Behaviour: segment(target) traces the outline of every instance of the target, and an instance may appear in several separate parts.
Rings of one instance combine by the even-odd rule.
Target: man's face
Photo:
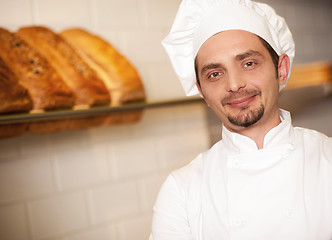
[[[264,47],[259,38],[255,34],[240,30],[229,30],[217,34],[209,38],[201,47],[197,55],[197,71],[200,81],[202,93],[207,103],[215,113],[223,122],[225,126],[231,130],[236,131],[254,126],[268,121],[272,118],[278,117],[278,109],[279,81],[276,77],[275,68],[268,50]]]

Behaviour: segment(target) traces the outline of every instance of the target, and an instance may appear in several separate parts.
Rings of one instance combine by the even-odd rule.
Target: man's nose
[[[240,90],[240,89],[245,87],[246,85],[246,81],[244,77],[240,72],[235,70],[236,71],[230,71],[227,73],[227,77],[226,90],[230,92],[236,92]]]

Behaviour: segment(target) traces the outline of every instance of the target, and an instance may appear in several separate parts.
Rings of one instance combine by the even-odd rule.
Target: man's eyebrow
[[[201,73],[203,73],[209,70],[218,68],[222,68],[223,66],[222,64],[218,63],[210,63],[205,65],[204,65],[201,70]]]
[[[253,50],[251,50],[247,51],[247,52],[236,55],[235,59],[237,60],[241,60],[240,61],[249,57],[256,56],[262,56],[263,58],[263,54],[257,51]]]

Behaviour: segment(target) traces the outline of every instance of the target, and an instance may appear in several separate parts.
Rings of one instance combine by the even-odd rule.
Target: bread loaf
[[[32,108],[32,101],[28,92],[22,85],[20,85],[17,78],[11,70],[7,66],[3,61],[0,56],[0,114],[6,113],[25,112],[29,112]]]
[[[6,30],[7,29],[0,28],[0,56],[9,69],[17,76],[19,83],[27,89],[33,101],[33,110],[55,109],[66,108],[70,108],[74,105],[75,98],[69,87],[64,83],[59,75],[52,67],[46,59],[44,58],[29,45],[17,35]]]
[[[45,27],[36,26],[32,26],[19,29],[17,34],[25,40],[42,54],[53,66],[76,95],[76,105],[89,105],[87,106],[109,104],[110,100],[109,93],[102,80],[97,75],[88,65],[76,52],[72,47],[57,34]]]
[[[118,105],[126,102],[135,101],[140,101],[145,99],[144,88],[139,75],[133,65],[110,44],[101,38],[81,29],[67,29],[59,34],[74,48],[75,48],[80,55],[98,74],[110,91],[113,105]]]

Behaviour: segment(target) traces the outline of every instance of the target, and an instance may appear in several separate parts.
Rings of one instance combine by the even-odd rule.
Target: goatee
[[[240,113],[235,116],[231,116],[230,114],[227,115],[228,121],[237,126],[246,127],[246,128],[254,124],[260,120],[264,113],[264,106],[262,103],[258,108],[253,110],[249,110],[245,111],[247,109],[245,108],[244,108],[240,110],[245,112],[244,113]]]

